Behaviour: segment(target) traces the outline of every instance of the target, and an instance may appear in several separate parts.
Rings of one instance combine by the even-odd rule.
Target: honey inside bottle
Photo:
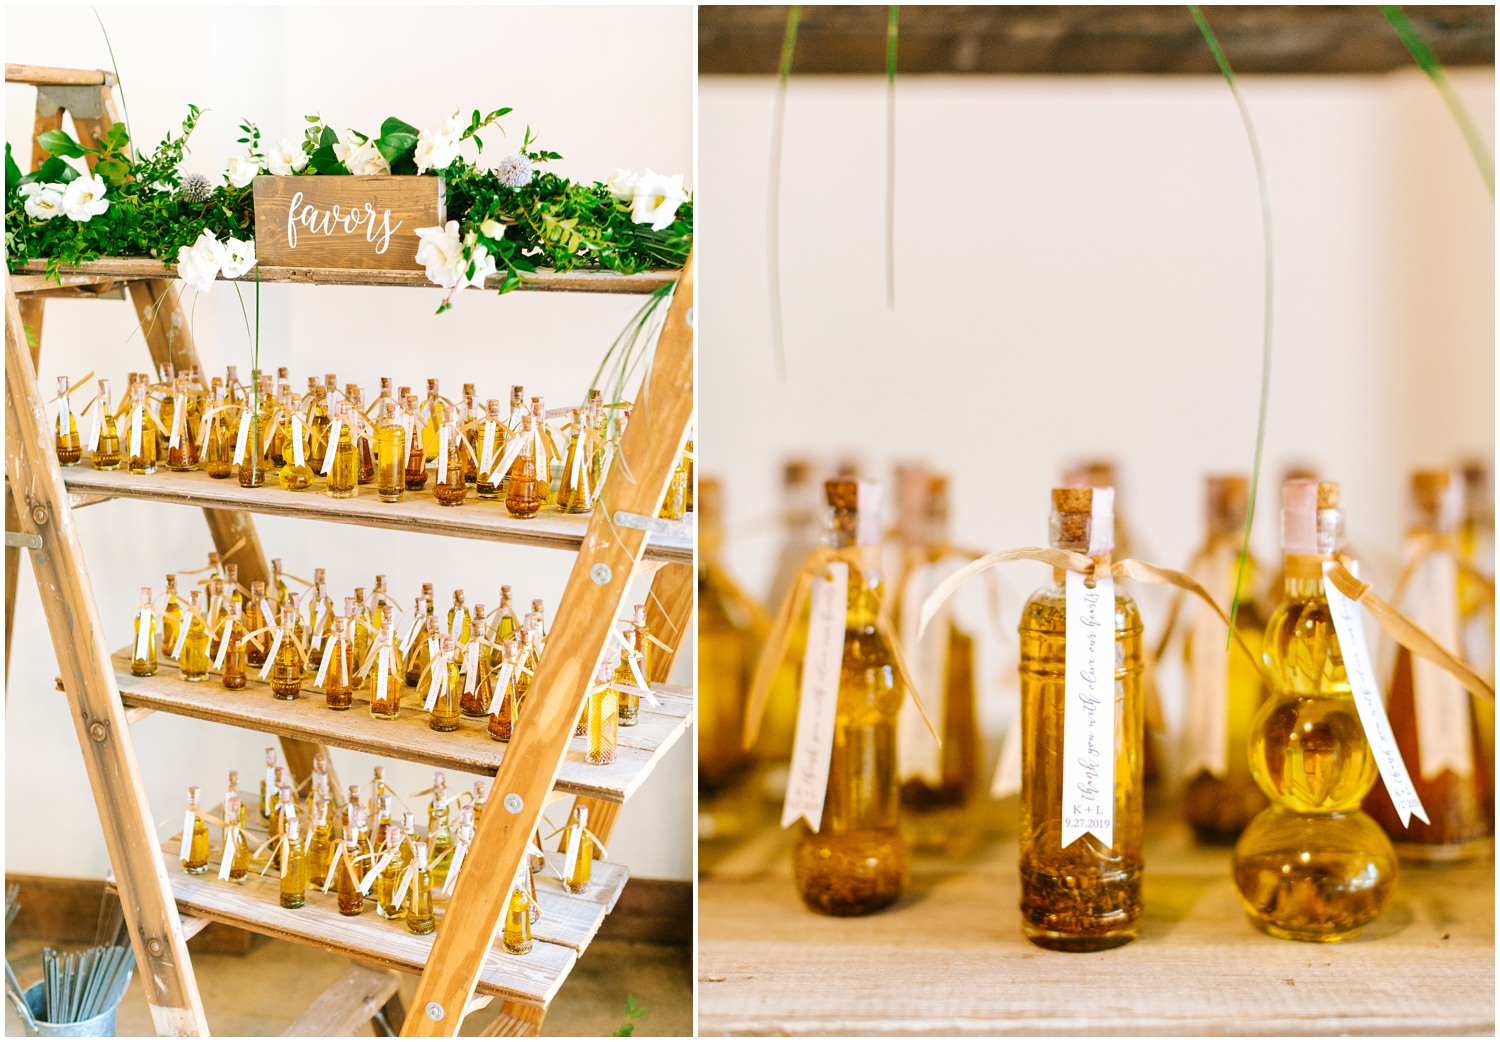
[[[894,651],[876,626],[882,591],[877,549],[881,540],[878,484],[837,478],[825,484],[831,515],[830,545],[857,558],[849,563],[845,624],[830,767],[820,825],[815,832],[804,823],[793,856],[794,881],[806,906],[819,913],[840,916],[864,915],[881,909],[897,900],[905,888],[908,872],[908,847],[901,833],[899,787],[896,758],[896,717],[907,692],[896,674]]]
[[[200,795],[200,787],[194,786],[189,788],[189,799],[181,845],[181,863],[184,871],[189,874],[202,874],[207,870],[209,859],[210,835],[208,826],[201,814],[199,805]]]
[[[524,419],[520,436],[524,446],[516,456],[507,473],[505,502],[507,510],[512,516],[523,519],[536,516],[547,497],[545,479],[538,467],[538,461],[542,454],[532,448],[538,438],[532,417],[529,413]]]
[[[418,412],[418,398],[411,394],[403,394],[404,407],[403,422],[406,427],[407,446],[406,453],[406,468],[404,474],[405,487],[407,491],[418,491],[425,487],[427,479],[427,459],[423,434],[423,421]]]
[[[1354,936],[1383,911],[1394,890],[1397,864],[1389,839],[1359,805],[1376,780],[1378,768],[1359,719],[1322,580],[1324,562],[1333,561],[1340,548],[1343,522],[1337,483],[1292,480],[1283,488],[1282,545],[1285,552],[1285,595],[1266,626],[1263,655],[1275,689],[1251,724],[1250,771],[1273,804],[1248,824],[1235,847],[1231,873],[1238,894],[1252,921],[1273,936],[1304,941],[1340,941]]]
[[[1399,857],[1414,861],[1456,861],[1478,856],[1493,844],[1493,822],[1486,809],[1493,805],[1492,764],[1487,757],[1475,700],[1456,680],[1398,644],[1388,692],[1387,711],[1396,742],[1429,822],[1413,817],[1404,827],[1382,780],[1377,780],[1363,806],[1393,841]],[[1458,648],[1461,634],[1457,537],[1464,503],[1461,474],[1442,470],[1415,472],[1411,485],[1411,520],[1406,557],[1410,574],[1399,610],[1446,648]]]
[[[152,474],[156,471],[158,445],[156,426],[151,416],[146,398],[147,386],[144,382],[138,382],[131,389],[130,409],[127,417],[128,429],[126,457],[127,466],[130,473],[139,475]]]
[[[587,741],[586,762],[597,765],[608,764],[614,762],[618,738],[618,695],[613,686],[615,669],[607,654],[595,677],[594,685],[586,700],[587,728]]]
[[[407,433],[397,414],[397,404],[393,401],[386,401],[376,429],[376,485],[378,498],[383,502],[399,502],[404,498],[406,461]]]
[[[58,376],[58,412],[54,427],[56,452],[59,464],[67,466],[81,462],[83,447],[78,428],[77,419],[70,406],[68,376]]]
[[[1133,599],[1116,584],[1112,612],[1116,660],[1111,736],[1114,784],[1112,842],[1108,847],[1091,831],[1064,845],[1064,728],[1066,697],[1067,598],[1063,572],[1054,570],[1054,583],[1035,592],[1023,609],[1019,627],[1022,748],[1022,787],[1020,803],[1020,862],[1022,931],[1033,944],[1058,951],[1099,951],[1128,943],[1138,935],[1141,912],[1143,806],[1143,706],[1140,683],[1142,665],[1140,616]],[[1105,560],[1113,549],[1112,489],[1067,488],[1052,490],[1051,547]]]
[[[135,639],[133,647],[131,667],[132,675],[140,677],[152,676],[157,672],[158,661],[156,617],[151,606],[151,592],[149,587],[142,587],[134,622]]]
[[[100,399],[96,407],[98,411],[98,433],[92,445],[90,463],[95,470],[108,471],[118,470],[122,464],[121,443],[117,420],[111,409],[110,380],[101,378],[98,382]]]

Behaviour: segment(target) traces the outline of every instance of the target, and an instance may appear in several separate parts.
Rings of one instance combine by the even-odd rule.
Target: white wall
[[[153,144],[178,126],[190,101],[211,110],[195,135],[187,168],[217,174],[234,150],[241,116],[257,120],[268,138],[300,135],[304,114],[320,110],[334,127],[372,130],[393,113],[418,126],[434,125],[454,109],[515,107],[483,153],[492,161],[517,146],[528,122],[545,146],[565,155],[558,172],[580,179],[606,178],[619,165],[692,174],[693,15],[685,8],[202,7],[100,7],[112,40],[134,137]],[[329,371],[373,389],[382,374],[419,387],[432,375],[454,396],[464,381],[478,381],[481,397],[505,397],[512,382],[561,404],[580,399],[604,351],[641,301],[627,298],[465,292],[451,313],[432,316],[442,291],[267,286],[262,295],[262,364],[290,366],[297,387],[309,373]],[[102,877],[108,861],[65,702],[53,689],[54,663],[29,568],[23,564],[7,699],[7,871]],[[445,606],[456,586],[491,607],[504,581],[522,598],[543,597],[554,613],[573,556],[552,551],[257,517],[263,545],[299,576],[322,564],[339,595],[384,571],[404,607],[429,578]],[[201,567],[212,543],[198,511],[120,501],[90,508],[77,516],[110,646],[126,643],[137,586],[160,590],[165,572]],[[231,766],[254,784],[265,737],[157,713],[132,729],[154,815],[169,836],[190,784],[201,784],[215,800]],[[693,765],[690,734],[626,808],[610,852],[637,876],[688,879],[692,864]],[[125,373],[149,360],[129,303],[64,300],[47,305],[41,386],[94,369],[123,388]],[[5,13],[7,61],[108,69],[105,44],[88,7],[9,7]],[[211,373],[231,362],[250,368],[245,326],[233,288],[222,283],[190,304],[198,346]],[[25,167],[34,95],[15,84],[6,88],[6,136]],[[337,750],[333,758],[344,783],[369,781],[371,758]],[[391,763],[390,776],[403,794],[428,787],[430,771]]]
[[[898,81],[897,309],[886,310],[883,245],[885,86],[880,78],[793,77],[787,103],[781,236],[788,380],[776,377],[767,304],[766,201],[773,81],[709,77],[699,82],[701,179],[713,189],[702,219],[704,473],[727,476],[731,565],[750,588],[764,591],[774,550],[781,461],[788,454],[861,458],[869,475],[888,478],[893,460],[921,458],[952,474],[954,540],[984,550],[1044,541],[1050,489],[1066,465],[1103,455],[1121,462],[1121,508],[1154,561],[1181,568],[1202,537],[1202,477],[1251,467],[1261,351],[1262,251],[1256,184],[1244,129],[1220,78],[906,78]],[[1492,456],[1494,440],[1494,207],[1456,128],[1430,83],[1414,70],[1384,77],[1246,78],[1242,85],[1265,151],[1275,225],[1275,366],[1255,543],[1263,559],[1275,555],[1280,472],[1303,459],[1343,485],[1350,538],[1378,560],[1393,558],[1404,521],[1407,472],[1470,453]],[[1493,73],[1459,69],[1452,75],[1481,129],[1494,126]],[[1043,570],[1004,569],[1011,646],[1015,614]],[[984,708],[995,722],[1014,711],[997,699]]]

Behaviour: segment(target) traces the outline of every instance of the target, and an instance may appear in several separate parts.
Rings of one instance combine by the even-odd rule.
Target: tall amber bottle
[[[376,428],[376,453],[377,459],[376,478],[377,496],[381,502],[399,502],[404,498],[406,461],[407,433],[397,414],[397,404],[392,401],[386,401]]]
[[[131,669],[132,675],[139,677],[155,676],[158,666],[158,659],[156,618],[151,605],[151,592],[149,587],[142,587],[140,591],[140,597],[134,622],[135,639],[133,647]]]
[[[894,651],[876,626],[882,594],[877,552],[881,537],[879,484],[834,478],[824,485],[831,512],[830,545],[856,556],[849,564],[845,622],[830,766],[820,824],[815,832],[804,824],[793,857],[795,883],[804,902],[814,911],[835,916],[863,915],[885,908],[901,896],[908,876],[908,850],[900,829],[900,805],[895,746],[896,717],[907,692],[896,675]]]
[[[110,380],[101,378],[98,382],[100,400],[96,406],[96,416],[97,434],[91,427],[90,461],[94,470],[114,471],[119,469],[121,464],[121,444],[117,421],[111,409]]]
[[[223,687],[233,690],[243,689],[247,684],[247,645],[245,639],[246,632],[242,610],[239,604],[232,604],[229,618],[222,626],[218,657]]]
[[[131,388],[131,405],[127,416],[128,432],[126,459],[129,473],[139,475],[153,474],[156,469],[158,446],[155,425],[150,415],[146,396],[147,384],[138,383]]]
[[[71,408],[68,394],[69,390],[68,376],[58,376],[58,409],[56,421],[54,425],[56,453],[59,463],[64,466],[75,465],[81,461],[83,448],[77,424],[77,419]]]
[[[357,446],[356,432],[350,410],[346,402],[340,402],[336,405],[334,424],[337,428],[336,436],[330,429],[327,452],[333,456],[327,467],[327,493],[331,498],[348,499],[358,495],[360,461]]]
[[[373,659],[363,681],[362,693],[369,703],[371,716],[378,719],[395,719],[399,716],[401,694],[404,688],[404,672],[401,655],[389,622],[383,622],[381,631],[372,651]]]
[[[1493,800],[1492,766],[1485,753],[1475,699],[1454,679],[1398,644],[1388,696],[1387,711],[1395,738],[1429,822],[1413,817],[1404,828],[1383,781],[1377,780],[1363,807],[1383,827],[1401,857],[1413,861],[1451,861],[1477,857],[1493,844],[1493,823],[1487,811]],[[1455,471],[1416,471],[1411,480],[1411,516],[1406,557],[1411,572],[1399,610],[1446,648],[1458,648],[1461,634],[1457,555],[1463,500],[1462,476]]]
[[[1056,570],[1053,584],[1034,593],[1023,609],[1019,627],[1022,748],[1023,759],[1020,825],[1021,906],[1023,934],[1035,945],[1059,951],[1098,951],[1126,944],[1138,935],[1141,906],[1143,807],[1143,706],[1140,683],[1142,666],[1140,615],[1132,598],[1116,585],[1113,605],[1102,605],[1112,622],[1115,651],[1114,702],[1112,710],[1101,707],[1110,745],[1098,750],[1097,764],[1110,757],[1113,767],[1113,793],[1099,793],[1100,800],[1112,800],[1112,839],[1108,845],[1094,831],[1085,831],[1064,845],[1064,833],[1093,825],[1093,819],[1064,821],[1073,809],[1065,805],[1064,725],[1067,690],[1068,598],[1064,573]],[[1052,490],[1051,547],[1107,560],[1113,548],[1112,489],[1070,488]]]
[[[1292,480],[1283,488],[1282,545],[1285,552],[1285,595],[1267,625],[1263,655],[1275,689],[1252,723],[1250,750],[1251,773],[1273,803],[1243,831],[1234,851],[1232,877],[1240,899],[1255,924],[1275,937],[1309,941],[1340,941],[1354,936],[1381,913],[1393,893],[1397,867],[1394,853],[1384,832],[1359,807],[1377,777],[1377,763],[1364,735],[1323,585],[1323,568],[1340,550],[1343,521],[1337,483]]]
[[[532,416],[528,414],[523,421],[523,427],[520,435],[525,446],[517,455],[507,472],[505,501],[507,510],[511,516],[524,519],[536,516],[547,497],[547,487],[544,476],[538,472],[538,459],[542,454],[533,450],[535,436]]]
[[[418,491],[425,487],[427,476],[426,464],[427,459],[423,434],[423,421],[417,411],[417,399],[415,395],[408,394],[404,396],[405,409],[402,420],[406,428],[407,444],[406,454],[405,487],[407,491]]]
[[[192,785],[189,789],[188,804],[181,841],[181,862],[184,872],[191,874],[202,874],[208,869],[210,838],[209,828],[200,811],[200,788]]]
[[[1183,737],[1184,788],[1182,800],[1184,816],[1200,843],[1233,843],[1247,824],[1268,802],[1249,771],[1248,744],[1252,720],[1269,694],[1260,671],[1237,641],[1226,650],[1222,622],[1203,605],[1192,605],[1196,619],[1184,645],[1188,694],[1187,721]],[[1198,579],[1218,604],[1229,606],[1233,598],[1238,558],[1248,509],[1249,479],[1241,474],[1207,479],[1207,542],[1198,556]],[[1255,560],[1248,558],[1235,625],[1242,642],[1253,652],[1260,653],[1266,623],[1258,605]]]

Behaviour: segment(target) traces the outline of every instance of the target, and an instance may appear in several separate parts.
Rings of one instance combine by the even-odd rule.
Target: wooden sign
[[[388,176],[311,175],[307,176],[256,176],[253,185],[256,230],[255,241],[257,259],[266,265],[355,269],[405,270],[422,268],[415,260],[419,242],[415,229],[442,226],[445,222],[443,179],[437,176]]]

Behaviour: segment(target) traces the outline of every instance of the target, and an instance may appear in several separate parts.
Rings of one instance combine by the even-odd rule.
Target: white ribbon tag
[[[377,672],[376,689],[377,699],[382,701],[386,698],[389,681],[391,652],[389,647],[382,647],[377,654],[376,667]]]
[[[1188,698],[1184,739],[1184,779],[1190,780],[1203,770],[1218,778],[1226,777],[1228,768],[1228,715],[1230,656],[1238,650],[1226,652],[1224,645],[1222,620],[1200,603],[1193,606],[1194,619],[1189,637],[1191,652]],[[1210,553],[1199,578],[1205,589],[1217,597],[1233,590],[1234,551],[1229,546],[1220,546]]]
[[[238,465],[243,463],[249,439],[252,416],[251,411],[247,408],[242,411],[235,447],[233,462]]]
[[[461,630],[466,612],[461,610],[451,612],[449,623],[449,630],[448,635],[456,641],[460,638]]]
[[[463,667],[465,678],[464,694],[470,694],[474,692],[477,684],[479,641],[476,637],[465,649]]]
[[[260,610],[262,614],[262,620],[264,624],[274,626],[276,622],[276,617],[267,598],[262,598],[260,602]]]
[[[439,447],[437,465],[437,483],[442,484],[447,481],[449,433],[448,428],[445,424],[439,431]]]
[[[1061,847],[1066,848],[1082,836],[1092,834],[1107,848],[1113,848],[1116,743],[1114,598],[1112,577],[1097,578],[1091,590],[1081,572],[1066,572],[1066,608]]]
[[[195,813],[189,808],[185,813],[184,823],[180,846],[180,857],[185,861],[188,855],[192,838]]]
[[[178,448],[181,443],[182,430],[185,424],[185,403],[180,396],[173,396],[172,400],[174,404],[173,421],[171,430],[169,434],[169,448],[174,449]]]
[[[265,680],[269,675],[271,670],[275,663],[283,637],[283,631],[278,628],[264,664],[259,674],[260,680]]]
[[[227,649],[231,641],[233,621],[226,619],[219,644],[219,648],[212,667],[217,671],[222,671],[227,654]]]
[[[494,687],[494,693],[502,698],[507,697],[514,669],[514,664],[508,662],[501,665],[496,674],[496,679]],[[515,721],[511,720],[513,725]]]
[[[815,831],[819,830],[826,794],[833,747],[847,609],[848,563],[831,562],[826,569],[830,578],[814,578],[811,589],[809,629],[802,671],[800,698],[793,753],[781,822],[782,829],[802,818]]]
[[[131,430],[130,455],[137,458],[141,456],[143,418],[144,406],[138,405],[132,410],[131,421]]]
[[[936,693],[928,710],[935,730],[940,735],[944,734],[946,703],[946,675],[952,613],[947,602],[918,639],[919,608],[949,569],[942,569],[939,563],[919,565],[911,570],[902,588],[899,628],[903,648],[908,649],[908,664],[918,690]],[[902,780],[919,779],[936,786],[942,782],[942,760],[940,747],[933,740],[914,701],[905,698],[897,716],[897,760]]]
[[[144,660],[148,657],[151,631],[153,618],[149,608],[142,607],[138,616],[137,636],[134,654],[134,658],[138,660]]]
[[[367,894],[371,886],[384,870],[395,855],[395,851],[387,851],[376,861],[368,873],[359,881],[358,888],[361,894]]]
[[[87,446],[91,452],[97,452],[104,427],[103,419],[104,407],[102,396],[95,400],[89,411],[89,428]]]
[[[323,651],[319,668],[313,684],[313,688],[322,688],[333,656],[331,652],[331,645],[335,639],[335,635],[331,631],[325,638]]]
[[[447,661],[438,657],[431,659],[430,670],[430,683],[428,696],[424,704],[424,711],[431,712],[437,701],[446,692],[448,676]]]
[[[1473,776],[1473,754],[1470,715],[1470,695],[1453,676],[1425,657],[1410,655],[1420,775],[1424,780],[1434,779],[1446,769],[1461,779]],[[1445,648],[1459,648],[1457,565],[1451,553],[1439,552],[1427,556],[1410,580],[1405,607],[1407,616]]]
[[[482,427],[483,431],[481,443],[480,463],[478,473],[489,475],[494,461],[494,444],[496,424],[492,421],[486,421]]]
[[[640,666],[642,656],[639,652],[627,651],[626,659],[632,674],[637,683],[638,690],[628,692],[639,697],[645,697],[653,707],[659,707],[660,703],[651,690],[644,676]]]
[[[584,839],[584,828],[574,827],[570,829],[565,858],[564,873],[565,878],[570,877],[574,874],[581,852],[581,846]]]
[[[1326,572],[1333,562],[1325,562],[1324,588],[1352,694],[1362,726],[1393,804],[1406,827],[1413,814],[1428,824],[1429,819],[1413,786],[1397,745],[1385,711],[1379,686],[1376,680],[1355,602],[1344,596],[1327,577]]]
[[[232,863],[237,841],[237,829],[232,827],[225,829],[226,840],[221,859],[221,863],[218,875],[219,880],[225,882],[229,881]]]
[[[295,466],[302,467],[306,466],[304,448],[304,438],[301,414],[294,414],[292,418],[292,437],[293,461]]]
[[[403,904],[409,887],[413,880],[416,870],[416,865],[414,860],[405,870],[399,883],[395,894],[394,901],[397,907]]]
[[[444,896],[450,896],[455,886],[459,870],[467,852],[467,844],[457,844],[453,849],[446,877],[446,881],[443,891]]]
[[[339,439],[341,432],[341,422],[336,418],[332,421],[329,431],[321,474],[328,475],[335,459]]]
[[[180,620],[178,639],[169,656],[174,659],[180,659],[185,645],[193,616],[185,613]]]

